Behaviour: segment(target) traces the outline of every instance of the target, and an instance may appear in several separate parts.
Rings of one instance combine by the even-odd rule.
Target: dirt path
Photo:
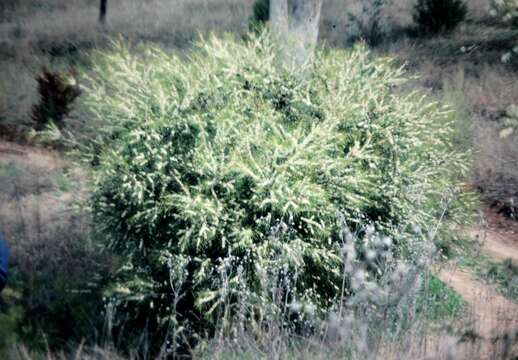
[[[483,251],[497,260],[502,260],[511,259],[518,264],[518,222],[504,217],[500,215],[495,211],[487,208],[485,212],[486,225],[473,230],[469,232],[471,237],[480,241]]]
[[[32,146],[25,146],[0,139],[0,162],[5,163],[11,162],[20,163],[28,166],[45,168],[46,169],[53,169],[62,166],[63,161],[59,155],[50,151]]]
[[[440,279],[449,285],[465,299],[471,306],[471,311],[473,319],[473,329],[476,333],[485,338],[489,338],[497,334],[512,331],[518,328],[518,304],[511,301],[500,295],[496,289],[475,279],[473,275],[467,271],[452,266],[441,269],[438,275]]]
[[[503,297],[495,287],[483,283],[476,279],[473,274],[466,270],[460,269],[452,265],[448,265],[438,271],[438,275],[441,280],[450,286],[470,304],[471,310],[473,331],[482,338],[480,356],[484,359],[500,358],[505,359],[510,358],[515,359],[518,353],[505,357],[496,354],[495,344],[491,341],[494,337],[511,335],[514,341],[518,341],[516,336],[518,329],[518,304]],[[518,222],[507,219],[488,209],[486,213],[487,225],[469,232],[471,236],[481,242],[481,248],[483,252],[497,260],[502,261],[510,258],[518,263]]]

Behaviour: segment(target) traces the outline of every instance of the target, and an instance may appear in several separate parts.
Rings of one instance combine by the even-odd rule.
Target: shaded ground
[[[507,259],[512,259],[514,263],[518,263],[518,222],[502,216],[492,209],[486,209],[485,212],[486,225],[482,228],[478,229],[472,231],[472,236],[479,240],[481,243],[483,251],[495,259],[503,261]]]

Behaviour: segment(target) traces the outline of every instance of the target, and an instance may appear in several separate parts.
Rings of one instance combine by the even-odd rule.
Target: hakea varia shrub
[[[124,45],[96,58],[86,100],[92,111],[99,136],[92,152],[95,159],[92,205],[96,228],[108,239],[110,248],[120,256],[121,266],[116,281],[109,291],[116,314],[114,325],[127,321],[139,332],[144,328],[171,336],[180,331],[210,333],[217,318],[232,316],[234,304],[247,304],[241,313],[256,321],[268,315],[270,305],[281,298],[281,303],[296,302],[316,316],[351,290],[343,275],[341,220],[346,218],[347,226],[361,235],[367,223],[389,236],[411,224],[441,232],[446,222],[454,221],[458,213],[457,184],[468,163],[467,156],[454,150],[451,112],[414,94],[403,94],[398,85],[404,82],[403,71],[386,58],[374,58],[363,46],[350,50],[317,50],[312,69],[281,67],[267,33],[245,41],[213,37],[201,42],[186,56],[171,55],[151,46],[131,53]],[[404,243],[395,243],[394,257],[405,256]]]

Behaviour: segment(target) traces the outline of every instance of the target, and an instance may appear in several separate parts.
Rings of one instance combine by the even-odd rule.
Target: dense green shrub
[[[430,34],[447,33],[452,31],[466,18],[468,11],[466,4],[463,0],[418,0],[414,9],[414,20],[424,34]]]
[[[131,321],[124,329],[159,331],[173,337],[179,332],[212,332],[217,318],[228,318],[236,309],[231,305],[247,303],[244,313],[257,319],[267,316],[268,306],[278,295],[321,313],[341,295],[342,275],[341,237],[339,215],[345,218],[349,227],[362,236],[362,224],[373,223],[377,230],[391,236],[397,227],[398,239],[404,239],[410,224],[445,232],[445,219],[457,219],[457,182],[469,163],[465,154],[457,153],[452,144],[451,113],[436,104],[430,103],[415,94],[402,95],[396,87],[404,81],[402,70],[394,67],[390,59],[374,59],[362,46],[349,51],[335,50],[317,52],[313,73],[301,68],[280,69],[267,35],[242,43],[229,38],[202,41],[187,58],[168,54],[153,47],[144,49],[139,57],[120,45],[113,53],[97,57],[86,100],[96,118],[92,120],[101,139],[93,154],[97,159],[92,207],[97,228],[106,235],[110,246],[125,262],[111,291],[115,328]],[[404,240],[400,240],[393,255],[404,256]]]

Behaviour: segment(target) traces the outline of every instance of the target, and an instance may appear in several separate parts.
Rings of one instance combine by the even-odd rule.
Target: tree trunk
[[[107,4],[107,0],[100,0],[99,13],[99,22],[104,25],[106,22]]]
[[[295,59],[295,63],[300,64],[308,60],[311,56],[317,43],[319,30],[319,24],[322,4],[322,0],[298,0],[295,4],[292,17],[293,20],[290,23],[290,32],[292,35],[298,48],[295,54],[298,58]]]
[[[270,0],[270,20],[272,28],[272,33],[276,36],[282,37],[287,34],[288,30],[288,0]]]
[[[270,19],[273,36],[280,42],[281,50],[281,59],[283,63],[297,66],[301,65],[310,60],[317,42],[319,30],[319,24],[323,0],[291,0],[288,7],[288,0],[270,0]]]

